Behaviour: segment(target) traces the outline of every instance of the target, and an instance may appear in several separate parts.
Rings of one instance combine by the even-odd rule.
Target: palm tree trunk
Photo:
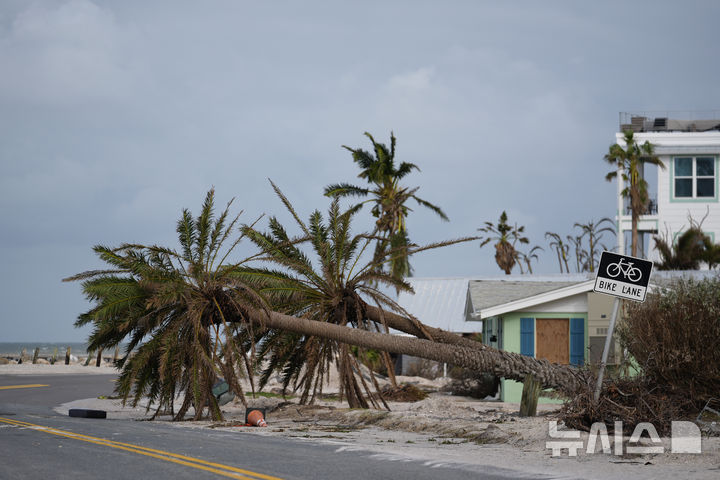
[[[637,258],[638,234],[638,217],[633,209],[632,213],[631,234],[631,255]],[[624,252],[619,252],[622,254]]]
[[[379,324],[384,324],[391,328],[401,331],[419,338],[452,345],[460,345],[471,348],[484,349],[484,344],[441,329],[432,327],[424,324],[419,321],[410,319],[392,312],[383,310],[375,306],[364,303],[362,306],[365,316],[370,320]]]
[[[532,374],[545,387],[569,391],[578,384],[578,373],[569,366],[552,364],[546,360],[540,360],[514,353],[496,350],[489,347],[458,336],[454,344],[373,332],[290,316],[271,311],[247,308],[244,312],[246,319],[261,326],[321,337],[343,343],[395,353],[404,354],[451,364],[480,372],[491,373],[504,378],[522,382],[527,374]],[[473,348],[459,343],[474,342]]]
[[[558,259],[559,265],[560,273],[563,273],[563,269],[561,257],[560,251],[559,247],[556,247],[556,251]]]
[[[638,225],[639,217],[642,212],[642,203],[640,200],[640,193],[636,185],[632,185],[630,190],[631,210],[631,255],[637,258],[638,242]]]

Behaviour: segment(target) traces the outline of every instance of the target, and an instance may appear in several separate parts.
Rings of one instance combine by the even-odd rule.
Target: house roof
[[[469,289],[472,309],[476,312],[489,307],[500,305],[517,300],[533,296],[565,287],[577,284],[577,281],[537,281],[501,280],[470,280],[469,285]]]
[[[503,283],[478,281],[470,282],[470,294],[472,299],[473,289],[477,292],[478,300],[477,306],[473,299],[473,305],[472,316],[482,319],[518,310],[524,309],[591,291],[594,285],[594,279],[584,279],[583,281],[565,282],[509,282]],[[495,298],[490,298],[493,293],[497,294]],[[484,300],[486,304],[479,304]]]
[[[406,310],[422,322],[430,326],[457,333],[469,333],[481,331],[482,323],[476,320],[466,321],[468,290],[468,278],[407,278],[415,291],[415,295],[405,292],[401,292],[398,297],[398,303]]]
[[[479,321],[486,318],[528,308],[592,291],[595,283],[595,274],[565,274],[561,275],[526,275],[478,279],[462,278],[408,278],[415,291],[415,295],[401,291],[397,302],[406,310],[424,323],[434,327],[457,333],[470,333],[479,331],[482,325]],[[718,272],[710,271],[676,272],[663,272],[653,271],[649,289],[653,290],[660,286],[668,286],[673,280],[683,276],[697,279],[717,277]]]

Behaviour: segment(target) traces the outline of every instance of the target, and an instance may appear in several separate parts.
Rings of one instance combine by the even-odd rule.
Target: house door
[[[554,363],[565,364],[569,364],[569,319],[536,319],[536,358],[540,359],[543,358]]]

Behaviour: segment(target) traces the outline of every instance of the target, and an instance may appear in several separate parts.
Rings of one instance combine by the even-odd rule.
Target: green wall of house
[[[503,326],[503,349],[510,352],[520,353],[520,318],[583,318],[585,335],[584,346],[584,358],[586,363],[588,359],[588,344],[589,346],[588,317],[587,312],[583,313],[551,313],[513,312],[502,316]],[[501,401],[519,403],[521,399],[523,385],[519,382],[511,380],[501,379]],[[538,403],[562,403],[562,400],[541,396]]]

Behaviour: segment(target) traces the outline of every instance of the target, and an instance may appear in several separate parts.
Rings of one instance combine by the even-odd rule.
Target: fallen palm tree
[[[117,248],[95,247],[96,254],[112,268],[81,273],[65,280],[82,280],[84,293],[95,306],[79,317],[76,326],[93,325],[88,348],[109,349],[127,341],[125,356],[117,361],[122,370],[116,391],[134,405],[147,396],[151,403],[174,413],[174,419],[182,419],[192,405],[198,420],[206,408],[216,420],[222,416],[212,389],[218,377],[225,378],[231,390],[244,400],[237,366],[242,365],[254,388],[253,377],[261,361],[269,366],[262,372],[260,385],[274,371],[282,372],[285,384],[301,390],[301,402],[311,402],[322,389],[323,380],[332,364],[337,363],[343,395],[351,407],[368,407],[367,398],[376,406],[371,387],[382,398],[372,372],[370,384],[359,374],[359,364],[348,346],[416,356],[520,381],[530,374],[543,386],[569,392],[579,381],[574,368],[495,349],[427,325],[400,313],[402,309],[376,287],[380,284],[410,291],[410,284],[377,270],[375,260],[367,264],[359,261],[364,250],[377,238],[372,234],[350,235],[352,211],[341,213],[336,200],[332,203],[326,224],[318,211],[313,213],[308,224],[301,222],[285,197],[276,190],[302,229],[302,235],[292,239],[276,219],[270,218],[271,232],[263,234],[245,225],[239,238],[231,239],[238,217],[228,217],[228,207],[216,218],[213,212],[214,191],[208,193],[200,215],[194,219],[186,209],[177,225],[180,251],[155,245],[124,244]],[[261,252],[240,262],[227,263],[228,257],[243,237],[251,238]],[[298,245],[309,243],[318,259],[318,269]],[[280,269],[250,268],[248,261],[270,261]],[[466,240],[459,240],[411,248],[410,254]],[[177,395],[184,394],[181,408],[175,413],[171,408]],[[413,336],[409,337],[386,333],[390,327]]]
[[[555,364],[543,359],[538,359],[511,352],[501,351],[480,343],[469,340],[472,345],[461,342],[442,342],[451,336],[458,338],[463,338],[438,329],[430,329],[442,338],[430,340],[374,332],[352,328],[285,315],[277,312],[257,309],[243,309],[244,317],[255,325],[319,337],[343,343],[395,353],[404,354],[451,364],[480,372],[491,373],[504,378],[523,382],[527,374],[532,374],[544,387],[568,391],[576,387],[581,378],[575,368],[565,365]],[[421,324],[426,330],[431,327]]]

